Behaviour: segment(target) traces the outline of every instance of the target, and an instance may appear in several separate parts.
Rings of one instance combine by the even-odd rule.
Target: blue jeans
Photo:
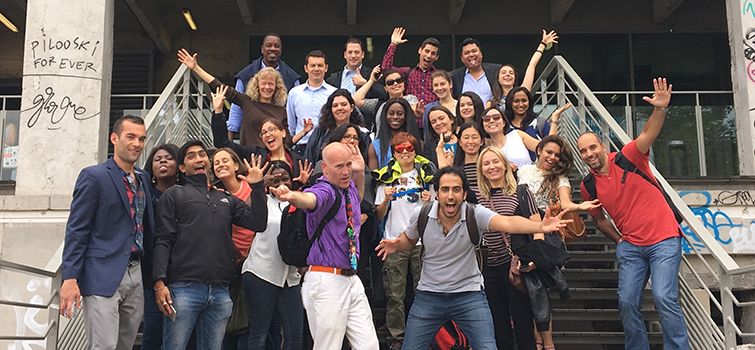
[[[467,338],[472,349],[479,350],[497,349],[495,339],[495,332],[492,317],[484,291],[453,293],[440,293],[417,291],[416,295],[408,316],[405,335],[402,349],[411,350],[422,350],[427,349],[431,341],[442,325],[449,320],[454,320]]]
[[[196,327],[196,342],[198,350],[213,350],[220,349],[224,337],[226,324],[232,312],[232,304],[227,285],[213,284],[207,284],[199,282],[174,282],[169,287],[174,307],[176,311],[176,322],[171,321],[167,316],[163,320],[163,350],[182,350],[186,348],[192,331]]]
[[[155,293],[152,287],[144,289],[144,320],[141,350],[156,350],[160,349],[162,342],[163,313],[159,309],[155,300]]]
[[[616,253],[619,266],[619,283],[618,287],[619,309],[625,332],[625,348],[629,350],[642,349],[650,349],[645,325],[641,312],[641,302],[648,279],[652,276],[652,292],[656,307],[659,312],[661,325],[663,330],[664,350],[690,349],[686,325],[678,299],[678,276],[681,259],[681,237],[673,237],[649,246],[637,246],[625,241],[618,243]]]
[[[292,287],[286,284],[283,288],[278,287],[249,272],[244,272],[242,276],[242,283],[246,296],[250,319],[249,350],[265,350],[274,311],[278,314],[284,335],[283,350],[297,350],[301,348],[301,341],[303,330],[303,310],[300,284]]]

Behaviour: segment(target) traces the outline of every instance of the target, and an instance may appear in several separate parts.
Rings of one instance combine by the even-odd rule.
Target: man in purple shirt
[[[303,192],[291,191],[284,185],[271,189],[278,199],[290,202],[295,207],[304,209],[307,214],[307,230],[311,237],[339,195],[341,202],[339,212],[324,227],[321,237],[313,243],[307,259],[308,269],[302,282],[302,297],[314,343],[313,350],[341,348],[344,334],[355,349],[378,350],[379,344],[373,324],[370,306],[361,281],[356,272],[359,250],[359,236],[361,225],[361,210],[359,204],[364,193],[364,161],[358,148],[339,143],[331,143],[322,150],[322,176],[315,185]],[[334,186],[342,193],[334,193]]]

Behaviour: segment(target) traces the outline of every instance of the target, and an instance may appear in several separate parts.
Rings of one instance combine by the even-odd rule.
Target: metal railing
[[[0,299],[0,305],[6,305],[16,307],[40,309],[48,311],[48,323],[45,332],[41,335],[32,336],[22,335],[10,335],[0,334],[0,340],[21,341],[46,341],[46,349],[51,350],[56,350],[58,340],[59,318],[59,298],[61,278],[61,271],[60,267],[54,272],[3,260],[0,259],[0,269],[17,271],[38,277],[51,279],[50,295],[48,301],[43,303],[30,303],[18,301]]]
[[[723,333],[692,293],[691,287],[680,272],[680,301],[688,326],[691,348],[696,349],[727,349],[734,350],[736,346],[736,336],[755,336],[755,333],[743,333],[735,321],[733,307],[755,306],[755,302],[740,302],[732,292],[732,276],[748,273],[755,271],[755,266],[740,267],[717,241],[652,164],[650,164],[653,174],[669,195],[673,203],[680,211],[686,223],[702,242],[706,249],[716,260],[718,268],[714,270],[697,249],[692,249],[714,281],[711,285],[720,285],[720,302],[716,297],[701,276],[693,267],[687,256],[683,254],[683,262],[690,271],[693,278],[706,292],[716,307],[723,314]],[[574,150],[578,149],[576,145],[577,137],[587,131],[596,132],[611,151],[616,151],[632,140],[629,136],[563,57],[555,55],[533,86],[533,95],[537,96],[536,104],[541,106],[542,111],[552,110],[557,106],[563,106],[568,100],[575,106],[559,119],[559,133]],[[575,166],[583,177],[590,171],[584,162],[576,161]],[[689,244],[693,243],[689,237],[684,236]],[[698,247],[700,242],[694,242]]]

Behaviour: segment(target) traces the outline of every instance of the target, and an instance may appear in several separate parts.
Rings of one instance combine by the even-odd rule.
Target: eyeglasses
[[[482,119],[484,122],[488,122],[492,119],[493,120],[498,120],[502,118],[502,116],[497,114],[493,114],[495,115],[486,115],[482,117]]]
[[[410,152],[414,152],[414,146],[410,143],[403,143],[405,144],[396,145],[395,148],[395,152],[398,153]]]
[[[387,86],[391,86],[395,84],[400,84],[404,82],[404,78],[402,77],[401,77],[394,79],[390,79],[386,80],[385,85]]]
[[[275,132],[276,131],[281,130],[273,126],[269,127],[269,128],[261,130],[260,135],[259,133],[260,138],[262,138],[268,134],[271,134]]]
[[[355,135],[344,135],[341,140],[344,141],[350,141],[359,142],[360,140],[359,136]]]

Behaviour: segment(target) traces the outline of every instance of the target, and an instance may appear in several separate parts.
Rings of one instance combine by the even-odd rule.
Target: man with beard
[[[387,71],[391,69],[397,69],[407,78],[405,94],[416,96],[425,103],[430,103],[437,100],[437,96],[433,93],[431,76],[436,70],[434,63],[439,58],[440,42],[435,38],[430,37],[424,40],[418,50],[419,58],[419,62],[414,68],[406,67],[394,67],[393,62],[395,51],[398,45],[408,42],[403,37],[406,31],[403,27],[396,27],[391,36],[391,43],[385,53],[383,59],[381,66],[383,71]]]
[[[234,76],[235,82],[235,89],[243,94],[246,90],[246,85],[254,75],[256,75],[262,68],[271,67],[277,70],[281,76],[289,92],[294,87],[300,84],[300,75],[297,73],[283,61],[280,58],[282,50],[282,45],[280,37],[275,33],[267,33],[263,39],[261,50],[262,56],[252,62],[238,73]],[[232,103],[227,124],[228,132],[238,133],[240,129],[242,117],[241,107]]]
[[[154,288],[158,307],[165,316],[163,326],[163,350],[185,349],[195,326],[197,349],[220,349],[228,320],[231,315],[232,303],[227,286],[234,275],[234,244],[232,238],[232,224],[257,232],[264,231],[267,225],[267,209],[260,158],[254,159],[248,169],[248,175],[238,177],[249,182],[252,189],[251,206],[230,193],[210,187],[208,174],[211,162],[201,141],[191,139],[178,150],[178,168],[186,177],[185,184],[172,186],[164,192],[158,203],[153,264]]]
[[[463,170],[457,167],[445,167],[436,172],[433,180],[437,197],[428,214],[427,224],[422,240],[425,252],[419,284],[407,321],[403,349],[426,349],[433,337],[445,322],[453,319],[469,340],[471,348],[476,350],[496,349],[494,326],[484,290],[483,278],[476,257],[475,248],[470,239],[466,224],[468,203],[464,201],[469,185]],[[548,209],[542,223],[518,216],[502,216],[480,205],[476,205],[473,210],[480,237],[487,231],[494,231],[524,234],[555,231],[571,220],[561,220],[562,214],[552,218]],[[417,226],[421,208],[416,208],[411,215],[407,229],[396,239],[383,239],[376,249],[383,258],[397,251],[409,251],[420,238]]]
[[[143,283],[151,284],[151,271],[142,271],[142,266],[150,265],[142,260],[151,253],[154,218],[148,175],[142,170],[134,167],[143,149],[146,138],[146,131],[142,117],[124,116],[115,121],[110,141],[114,146],[114,156],[103,163],[82,169],[76,182],[69,218],[66,227],[62,264],[62,284],[60,292],[60,314],[70,318],[75,305],[81,310],[81,295],[84,300],[84,317],[88,348],[127,350],[132,349],[143,314]]]
[[[452,71],[453,95],[455,99],[459,99],[459,97],[463,92],[470,91],[474,92],[484,101],[489,101],[492,97],[492,87],[497,83],[498,75],[501,65],[492,63],[482,63],[483,56],[480,44],[476,39],[470,38],[465,38],[461,44],[461,60],[465,67],[461,67]]]
[[[662,129],[671,95],[672,86],[667,84],[666,78],[656,78],[654,82],[655,95],[642,98],[655,107],[639,136],[622,148],[621,152],[607,153],[607,148],[598,135],[592,132],[582,133],[577,143],[581,157],[591,169],[591,174],[586,177],[581,186],[581,196],[587,200],[599,199],[603,207],[615,223],[615,227],[600,209],[590,211],[597,226],[605,235],[617,243],[616,254],[619,266],[618,287],[619,309],[625,332],[625,349],[649,349],[647,334],[640,309],[642,297],[647,281],[652,275],[652,294],[660,315],[665,349],[690,349],[686,325],[678,299],[678,276],[681,259],[681,230],[649,166],[649,150]],[[636,172],[626,171],[618,165],[621,156],[635,165],[637,170],[646,175],[646,179]],[[592,198],[585,183],[591,183],[597,198]]]

